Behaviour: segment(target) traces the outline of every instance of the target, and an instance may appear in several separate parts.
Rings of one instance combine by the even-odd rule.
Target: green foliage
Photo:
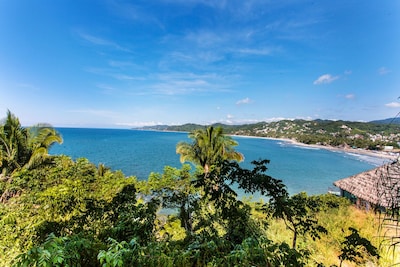
[[[84,266],[94,266],[94,260],[92,256],[94,253],[95,245],[89,240],[78,236],[64,237],[56,237],[52,232],[41,245],[32,248],[26,252],[19,255],[15,260],[14,266],[22,267],[23,266],[41,266],[45,267],[49,266],[77,266],[75,267]]]
[[[132,239],[128,244],[126,241],[118,242],[115,240],[111,238],[109,238],[110,245],[107,251],[103,250],[99,251],[98,258],[102,267],[115,267],[124,266],[124,262],[128,256],[128,255],[128,254],[132,254],[132,251],[135,251],[135,247],[137,246],[136,239]],[[133,256],[134,255],[129,255],[129,256]]]
[[[192,183],[194,178],[190,171],[190,165],[183,165],[181,170],[167,166],[164,169],[163,174],[151,173],[146,184],[142,187],[142,191],[148,194],[153,198],[158,198],[161,202],[163,208],[169,209],[178,210],[178,218],[180,219],[181,225],[185,230],[188,235],[191,235],[193,231],[193,222],[192,215],[198,204],[199,197],[199,192],[194,187]]]
[[[24,169],[14,172],[12,179],[0,182],[4,190],[21,192],[7,199],[2,206],[0,220],[0,263],[8,262],[17,254],[35,248],[39,249],[50,233],[63,238],[69,238],[76,235],[81,235],[99,245],[109,236],[120,240],[129,240],[136,237],[145,242],[153,237],[153,231],[156,211],[159,203],[153,202],[137,204],[134,185],[137,180],[133,177],[127,178],[119,172],[113,172],[106,170],[100,175],[96,167],[86,159],[79,159],[75,162],[65,156],[56,156],[51,164],[41,166],[31,170]],[[93,252],[96,259],[97,252]]]
[[[296,248],[297,238],[300,234],[302,236],[307,234],[311,236],[313,239],[320,238],[320,234],[327,234],[327,230],[322,226],[318,224],[318,220],[315,214],[320,210],[320,206],[321,207],[316,199],[311,197],[308,197],[306,193],[303,192],[287,198],[280,198],[273,202],[273,204],[268,208],[272,208],[273,216],[283,219],[285,223],[289,230],[293,232],[292,248]]]
[[[134,185],[128,185],[121,190],[113,199],[110,205],[105,209],[105,213],[108,213],[112,224],[110,231],[108,232],[109,236],[118,240],[128,241],[136,237],[139,243],[145,243],[153,240],[154,234],[153,233],[155,226],[156,213],[159,207],[159,202],[155,198],[144,204],[136,204],[135,188]]]
[[[399,147],[397,143],[400,139],[399,131],[400,127],[398,124],[383,124],[362,122],[321,120],[305,121],[307,120],[282,120],[280,121],[267,123],[261,122],[253,124],[241,125],[234,125],[214,124],[213,127],[222,127],[226,134],[236,135],[259,136],[277,138],[284,138],[293,139],[306,144],[318,144],[336,146],[340,146],[347,145],[351,147],[364,148],[368,149],[379,150],[386,145],[392,145],[397,148]],[[179,126],[164,126],[162,130],[182,131],[189,132],[204,128],[205,126],[190,124]],[[348,128],[343,127],[344,124]]]
[[[0,174],[7,176],[12,174],[15,170],[19,170],[23,167],[28,168],[32,168],[44,163],[50,158],[48,155],[48,149],[55,143],[62,143],[62,139],[58,132],[53,129],[50,125],[45,124],[41,124],[28,128],[22,127],[17,117],[8,110],[6,119],[0,125]]]
[[[222,160],[229,160],[242,161],[244,157],[242,154],[234,150],[234,147],[239,144],[229,136],[225,135],[221,127],[215,127],[210,126],[205,129],[197,130],[190,133],[189,136],[194,141],[191,143],[181,142],[177,144],[176,151],[180,156],[180,161],[182,162],[190,161],[203,167],[205,173],[208,173],[213,165]]]
[[[345,239],[342,243],[341,253],[339,256],[340,262],[340,266],[342,266],[343,261],[347,260],[355,263],[360,264],[365,262],[365,257],[370,256],[380,258],[376,247],[373,246],[370,241],[365,238],[360,236],[358,230],[352,228],[348,228],[351,232]]]
[[[340,260],[357,262],[377,256],[377,251],[367,239],[360,237],[355,230],[345,238],[337,235],[338,230],[350,227],[345,221],[332,226],[329,218],[349,215],[349,202],[334,196],[308,196],[304,193],[290,196],[281,180],[275,179],[267,174],[269,160],[254,161],[252,170],[243,168],[236,162],[243,156],[233,149],[237,144],[232,138],[225,136],[219,127],[196,130],[192,133],[193,143],[178,143],[177,150],[184,160],[189,160],[198,165],[193,172],[188,164],[179,169],[166,166],[162,174],[152,173],[147,181],[138,182],[134,177],[126,177],[120,172],[114,172],[102,164],[97,167],[84,158],[74,161],[66,156],[46,157],[48,147],[58,140],[58,135],[51,127],[21,128],[17,118],[9,112],[7,120],[0,129],[1,163],[3,174],[0,179],[0,266],[108,266],[308,266],[320,261],[317,257],[316,241],[321,238],[327,243],[339,244],[344,238],[341,249]],[[249,194],[258,193],[268,198],[268,203],[252,203],[238,200],[236,188]],[[292,233],[290,238],[272,241],[271,228],[280,222],[286,226],[278,235],[285,231]],[[324,235],[328,228],[333,237]],[[298,236],[303,243],[298,244]],[[308,124],[302,127],[313,128]],[[291,126],[288,121],[285,127]]]

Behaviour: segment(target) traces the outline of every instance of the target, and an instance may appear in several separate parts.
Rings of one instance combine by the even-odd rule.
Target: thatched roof
[[[376,205],[388,208],[399,208],[400,204],[400,161],[394,161],[396,162],[389,163],[368,171],[345,178],[334,182],[334,185],[345,191],[349,192],[358,198],[362,199]]]

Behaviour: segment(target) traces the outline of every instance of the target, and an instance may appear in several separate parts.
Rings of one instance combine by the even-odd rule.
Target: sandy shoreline
[[[312,144],[305,144],[291,139],[281,138],[260,137],[256,136],[233,135],[231,136],[234,136],[246,138],[258,138],[263,139],[276,140],[292,144],[290,145],[301,146],[310,148],[323,149],[332,151],[336,151],[346,153],[350,153],[369,156],[372,157],[384,159],[393,160],[393,161],[399,158],[399,154],[397,153],[393,153],[381,151],[375,151],[362,149],[344,148],[328,146]]]
[[[305,144],[292,140],[285,140],[295,145],[309,147],[323,149],[334,151],[338,151],[340,152],[357,154],[370,156],[373,157],[387,159],[391,160],[395,160],[400,156],[396,153],[393,153],[381,151],[375,151],[363,149],[345,148],[333,147],[329,146],[317,145],[311,145]]]
[[[311,148],[322,149],[333,151],[363,155],[377,158],[390,160],[393,161],[397,160],[400,156],[400,154],[398,153],[379,151],[375,151],[363,149],[344,148],[328,146],[312,144],[306,144],[293,140],[294,139],[280,138],[264,137],[258,136],[236,135],[229,135],[233,137],[246,138],[250,138],[265,139],[281,141],[286,143],[290,143],[291,145],[300,146]],[[156,131],[167,132],[172,132],[183,133],[185,132],[179,131],[154,130]]]

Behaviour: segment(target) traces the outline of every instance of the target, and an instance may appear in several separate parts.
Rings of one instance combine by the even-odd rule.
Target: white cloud
[[[98,75],[108,76],[120,81],[133,81],[131,80],[141,81],[145,80],[145,77],[135,76],[133,76],[126,74],[118,72],[117,73],[114,69],[106,68],[102,68],[88,67],[84,69],[84,70],[90,73],[92,73]]]
[[[390,70],[385,67],[382,67],[378,69],[378,73],[381,75],[385,75],[391,72]]]
[[[351,70],[347,70],[343,73],[346,75],[351,75],[352,73],[352,71]]]
[[[17,87],[14,89],[23,89],[25,93],[26,92],[29,91],[36,92],[40,92],[41,90],[42,89],[32,84],[28,83],[18,83],[14,85]]]
[[[395,108],[399,108],[400,106],[400,102],[393,102],[385,104],[386,107]]]
[[[182,95],[196,93],[204,93],[225,92],[229,91],[229,87],[226,83],[225,78],[214,73],[198,74],[187,72],[177,72],[173,73],[168,73],[154,74],[154,78],[157,82],[153,84],[150,88],[154,94],[161,95]]]
[[[323,74],[325,75],[321,75],[318,79],[313,82],[314,85],[324,84],[328,84],[331,83],[339,78],[339,76],[333,76],[330,74]]]
[[[345,98],[348,99],[354,99],[355,97],[355,95],[353,94],[349,94],[345,95]]]
[[[191,44],[195,44],[196,46],[197,47],[202,47],[200,48],[208,47],[206,48],[218,46],[226,43],[234,36],[232,36],[227,33],[220,33],[213,31],[205,30],[201,30],[203,31],[192,32],[188,33],[184,38],[184,41],[186,41]]]
[[[92,43],[90,44],[101,46],[110,47],[114,49],[126,52],[130,52],[130,50],[124,47],[123,47],[115,42],[99,37],[88,34],[82,32],[78,32],[78,34],[81,38],[87,42]]]
[[[245,98],[240,100],[236,102],[237,105],[248,104],[249,104],[253,101],[249,98],[247,97]]]
[[[111,75],[111,76],[118,80],[143,80],[143,77],[136,77],[124,74],[115,74]]]
[[[100,89],[102,89],[102,93],[107,94],[112,94],[116,92],[117,91],[116,88],[106,84],[97,84],[96,86]]]
[[[272,49],[267,48],[255,49],[246,48],[242,49],[238,49],[237,52],[242,54],[251,55],[259,55],[257,56],[271,55],[272,53]]]

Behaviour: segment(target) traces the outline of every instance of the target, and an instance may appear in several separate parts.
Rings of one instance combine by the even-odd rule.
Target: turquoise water
[[[180,168],[179,156],[175,152],[176,144],[180,141],[190,141],[185,133],[129,130],[117,129],[93,129],[71,128],[58,128],[57,130],[62,134],[64,141],[61,145],[56,144],[50,149],[50,154],[64,154],[76,159],[83,156],[96,164],[102,163],[114,170],[120,170],[127,176],[135,176],[139,179],[146,179],[151,172],[162,172],[165,165]],[[322,149],[311,149],[276,140],[257,138],[234,137],[239,143],[237,150],[244,154],[246,160],[242,163],[242,167],[251,168],[250,161],[258,159],[267,159],[271,160],[267,174],[275,178],[281,179],[287,186],[290,193],[292,194],[304,191],[310,194],[317,194],[326,193],[334,181],[375,167],[383,162],[384,160],[366,156],[360,156],[338,152],[334,152]]]

